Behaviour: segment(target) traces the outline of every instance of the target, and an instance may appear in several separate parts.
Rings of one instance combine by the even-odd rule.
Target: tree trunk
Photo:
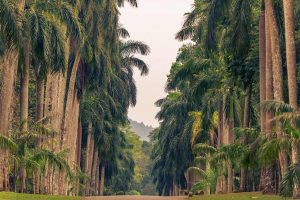
[[[52,140],[52,143],[51,150],[56,153],[63,149],[62,144],[61,146],[62,131],[61,129],[63,122],[64,101],[65,95],[65,89],[66,85],[65,78],[64,74],[60,73],[54,73],[51,77],[51,82],[49,83],[50,87],[50,91],[49,89],[50,94],[45,96],[49,96],[50,115],[51,117],[50,126],[53,130],[57,132],[57,133]],[[59,194],[59,172],[56,170],[52,169],[50,174],[51,186],[51,193],[56,195]]]
[[[228,161],[228,178],[227,182],[228,180],[227,187],[228,187],[227,190],[228,193],[232,193],[233,191],[233,176],[234,178],[233,173],[232,162],[230,161]]]
[[[76,157],[77,166],[80,166],[81,155],[82,141],[82,125],[80,120],[78,123],[78,132],[77,147]]]
[[[95,149],[93,158],[92,173],[92,180],[91,178],[92,182],[91,186],[92,190],[92,195],[95,195],[95,191],[97,178],[97,167],[99,167],[99,162],[98,151],[99,150]]]
[[[76,152],[77,157],[76,160],[77,158],[76,163],[77,161],[77,166],[80,167],[81,154],[82,146],[82,125],[80,119],[79,121],[78,128],[78,132],[77,147],[77,154]],[[79,181],[81,180],[77,180],[77,186],[76,191],[78,197],[80,190],[80,183]]]
[[[223,145],[227,145],[229,144],[228,141],[229,128],[227,119],[226,118],[226,113],[224,112],[225,108],[225,97],[222,102],[222,134],[222,143]],[[222,174],[221,179],[221,183],[222,193],[226,193],[228,192],[228,188],[227,183],[228,185],[228,178],[226,181],[226,178],[224,174]],[[224,169],[225,169],[227,165],[226,162],[223,162]],[[224,173],[223,171],[222,173]],[[227,169],[228,171],[228,168]]]
[[[218,148],[220,148],[223,143],[223,121],[223,104],[222,97],[219,101],[218,112]],[[222,193],[223,191],[223,175],[221,174],[222,175],[218,177],[217,181],[216,192],[218,193]],[[220,173],[222,172],[217,172]]]
[[[267,14],[266,15],[265,19],[266,21],[265,25],[266,29],[266,99],[267,101],[274,100],[273,78],[273,69],[271,48],[270,31],[269,26]],[[272,130],[273,124],[270,120],[274,117],[274,113],[272,111],[268,111],[267,113],[266,111],[266,127],[265,125],[266,130],[265,130],[267,135],[270,135]]]
[[[33,194],[37,194],[36,187],[36,173],[32,172],[32,188]]]
[[[265,12],[263,11],[260,16],[259,27],[259,76],[260,84],[259,82],[260,88],[260,106],[266,99],[266,35],[265,16]],[[263,109],[261,105],[260,107],[260,111],[261,119],[260,117],[261,127],[261,132],[265,132],[266,130],[266,114]]]
[[[296,56],[295,33],[295,21],[293,5],[294,5],[293,0],[283,0],[285,29],[286,51],[287,66],[288,80],[289,102],[290,105],[295,109],[297,109],[298,105],[297,104],[297,85]],[[297,141],[293,139],[292,144],[292,158],[291,160],[294,165],[299,163],[299,150],[298,143]],[[300,189],[296,179],[294,183],[293,194],[293,198],[299,199],[300,197]]]
[[[228,161],[228,176],[227,191],[228,193],[232,193],[233,191],[234,183],[233,185],[234,175],[233,171],[232,162],[230,161]],[[228,136],[228,142],[229,144],[233,144],[234,140],[234,135],[233,131],[234,127],[234,123],[233,119],[229,119]]]
[[[105,163],[102,163],[101,168],[101,174],[100,189],[100,196],[103,196],[104,192],[103,194],[104,190],[105,184]]]
[[[94,143],[92,133],[92,123],[90,122],[88,126],[88,130],[87,147],[86,151],[85,168],[85,172],[87,176],[91,178],[91,174],[92,158],[94,150]],[[85,183],[86,188],[85,195],[90,195],[90,180],[86,180]]]
[[[29,54],[30,48],[29,42],[28,40],[25,46],[26,48],[24,58],[24,63],[21,76],[21,85],[20,104],[20,114],[21,130],[24,132],[28,130],[28,103],[29,79],[30,56]],[[22,169],[21,182],[21,191],[22,193],[25,192],[26,188],[26,174],[25,165]]]
[[[273,72],[273,76],[274,96],[275,100],[280,102],[284,102],[283,95],[283,81],[282,62],[281,55],[280,42],[278,26],[276,20],[275,13],[273,5],[272,0],[266,0],[265,3],[267,12],[267,16],[269,25],[271,42],[271,52],[272,56]],[[281,150],[279,153],[279,158],[281,171],[281,175],[284,176],[287,170],[288,166],[288,164],[287,155],[285,151]],[[278,138],[280,138],[284,137],[284,136],[281,129],[277,126],[277,130],[276,130]]]
[[[22,166],[21,173],[21,185],[20,192],[22,193],[26,192],[26,173],[25,166]]]
[[[26,47],[25,56],[24,54],[25,60],[24,58],[24,63],[21,76],[21,85],[20,104],[20,122],[21,120],[22,131],[27,131],[28,127],[28,99],[29,81],[29,74],[30,60],[29,49],[30,47],[29,42],[27,42]]]
[[[210,160],[206,161],[206,172],[209,173],[210,173],[211,168],[210,165],[210,161],[208,161]],[[210,183],[207,187],[205,193],[206,191],[206,195],[210,195],[211,193],[211,187]],[[178,194],[179,196],[179,192],[178,190]]]
[[[296,56],[295,35],[295,22],[293,4],[293,0],[283,0],[285,29],[286,51],[287,66],[288,80],[289,102],[289,103],[292,107],[297,108],[297,83],[296,60]]]
[[[268,20],[269,22],[269,18],[266,9],[265,20],[265,24],[266,46],[266,70],[265,68],[266,74],[265,73],[266,79],[266,100],[273,100],[274,98],[273,85],[273,77],[272,60],[271,47],[270,30]],[[266,168],[262,168],[261,172],[260,181],[260,191],[261,191],[266,194],[274,194],[276,193],[274,184],[273,183],[273,171],[271,167],[264,167]],[[272,119],[274,115],[273,112],[269,111],[267,113],[266,111],[266,116],[265,131],[267,135],[267,138],[271,133],[273,124],[270,120]]]
[[[225,119],[226,123],[227,135],[227,140],[226,145],[228,145],[233,144],[234,140],[234,131],[233,133],[234,125],[234,113],[233,106],[234,108],[233,99],[230,97],[229,96],[230,100],[229,110],[230,109],[229,119]],[[228,164],[228,169],[227,186],[227,191],[228,193],[232,193],[233,191],[233,183],[234,175],[232,165],[232,163],[230,159],[227,164]]]
[[[244,128],[248,128],[250,124],[250,108],[251,98],[252,88],[251,83],[246,89],[246,94],[244,102],[244,113],[243,126]],[[246,192],[245,191],[246,187],[246,178],[247,170],[246,168],[242,166],[241,170],[240,181],[240,191]],[[244,135],[242,139],[243,144],[247,144],[248,143],[247,139],[248,140],[247,136]]]
[[[99,156],[98,158],[98,162],[96,171],[95,184],[95,189],[94,187],[95,192],[95,196],[99,196],[99,187],[100,183],[99,182],[100,172],[99,168],[100,170],[99,161]]]
[[[99,174],[98,179],[98,194],[96,195],[101,196],[101,171],[102,169],[100,163],[99,165],[99,172],[98,176]],[[100,157],[99,160],[100,162]]]
[[[5,52],[5,54],[0,62],[2,65],[0,75],[0,113],[0,134],[3,134],[4,136],[8,136],[8,132],[11,125],[10,118],[14,89],[14,85],[16,74],[18,59],[18,54],[14,49],[10,49]],[[7,169],[8,165],[7,160],[8,159],[6,150],[0,150],[0,191],[7,190],[7,184],[8,176]]]
[[[36,121],[38,121],[42,120],[44,111],[44,80],[42,80],[38,77],[36,77]]]
[[[69,79],[68,87],[66,95],[66,101],[64,115],[63,121],[64,120],[62,133],[63,131],[63,143],[62,141],[64,148],[70,149],[69,150],[69,155],[67,159],[68,163],[73,171],[75,170],[76,166],[76,145],[77,135],[73,133],[77,133],[77,128],[76,130],[72,130],[72,126],[74,125],[74,120],[78,125],[79,107],[79,100],[75,89],[75,85],[78,67],[80,62],[80,55],[78,51],[75,51],[75,58],[71,71]],[[61,187],[66,191],[69,186],[67,182],[63,182]]]
[[[14,85],[18,64],[18,51],[13,43],[10,48],[4,52],[4,56],[0,60],[0,115],[0,134],[3,134],[4,136],[8,136],[8,132],[11,125],[10,117],[13,102]],[[8,153],[4,150],[0,150],[0,191],[9,191],[8,165]],[[25,0],[19,0],[17,4],[17,8],[19,16],[22,17],[24,10],[25,4]],[[21,22],[19,22],[17,27],[21,27]]]
[[[292,164],[296,165],[299,164],[299,144],[297,140],[293,139],[292,142],[292,154],[291,158]],[[300,199],[300,190],[298,182],[298,179],[296,178],[294,178],[293,194],[293,198],[296,199]]]

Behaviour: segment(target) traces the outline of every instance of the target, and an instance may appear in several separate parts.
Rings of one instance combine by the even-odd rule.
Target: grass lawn
[[[27,194],[21,194],[6,192],[0,192],[0,200],[78,200],[81,198],[77,197],[73,197],[55,196],[37,195]]]
[[[254,199],[263,200],[279,200],[290,199],[277,196],[262,195],[261,193],[234,193],[232,194],[222,194],[206,196],[195,196],[191,198],[188,199],[191,200],[249,200],[251,199],[256,200]]]

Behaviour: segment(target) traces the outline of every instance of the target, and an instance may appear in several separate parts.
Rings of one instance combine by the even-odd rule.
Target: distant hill
[[[140,123],[136,121],[129,119],[132,129],[136,134],[140,136],[142,140],[149,141],[149,140],[148,136],[151,131],[155,129],[151,126],[148,126],[146,125],[142,122]]]

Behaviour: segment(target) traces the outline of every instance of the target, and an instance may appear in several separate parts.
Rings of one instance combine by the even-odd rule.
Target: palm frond
[[[150,47],[144,43],[139,41],[127,40],[129,41],[123,42],[122,41],[121,49],[121,53],[124,55],[129,55],[138,53],[139,54],[144,55],[148,55],[150,52]]]
[[[292,195],[292,190],[294,186],[294,184],[300,185],[300,165],[298,162],[297,164],[289,166],[287,171],[282,179],[280,183],[280,187],[279,190],[281,195],[287,197],[293,196]]]
[[[137,67],[140,71],[142,76],[143,75],[147,75],[149,72],[149,68],[147,64],[142,60],[138,58],[131,56],[130,57],[126,57],[122,59],[122,65],[124,66]]]
[[[17,145],[12,139],[1,134],[0,135],[0,149],[2,149],[12,151],[16,151],[17,149]]]
[[[206,177],[207,175],[205,171],[200,168],[196,167],[190,167],[186,170],[190,173],[195,173],[202,177]]]
[[[123,7],[125,2],[128,2],[131,6],[136,7],[138,6],[137,1],[138,0],[117,0],[118,4],[119,7]]]
[[[20,21],[16,7],[16,3],[15,1],[7,0],[4,0],[0,1],[0,35],[6,39],[4,40],[8,46],[19,44],[19,40],[20,38],[18,24]]]
[[[125,39],[130,37],[130,35],[127,29],[123,28],[124,27],[119,27],[118,29],[118,33],[119,37],[120,37]]]
[[[201,153],[212,154],[218,151],[214,148],[214,147],[204,143],[198,143],[200,144],[196,144],[193,149],[193,152],[199,154]]]
[[[283,102],[273,101],[266,101],[262,103],[262,108],[263,106],[264,111],[272,111],[276,113],[293,112],[294,110],[290,105]]]

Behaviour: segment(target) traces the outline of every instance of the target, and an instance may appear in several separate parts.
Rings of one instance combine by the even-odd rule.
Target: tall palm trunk
[[[219,101],[218,112],[218,148],[220,148],[223,142],[223,101],[221,97]],[[218,193],[222,193],[223,191],[223,179],[224,181],[223,175],[222,175],[218,177],[217,181],[216,192]]]
[[[228,124],[228,120],[226,119],[225,106],[226,106],[225,103],[226,102],[225,98],[223,98],[222,105],[222,111],[223,115],[222,116],[222,134],[223,132],[222,139],[223,145],[228,145],[228,129],[229,131]],[[221,183],[222,193],[227,193],[228,191],[228,185],[227,187],[228,182],[224,174],[222,174],[221,179]],[[227,165],[225,164],[227,163],[223,162],[224,169],[225,169]]]
[[[228,176],[227,191],[228,193],[232,193],[233,191],[234,183],[233,185],[234,175],[233,168],[233,164],[231,160],[229,160],[228,163]],[[231,119],[229,120],[228,135],[228,144],[233,144],[234,138],[233,140],[233,135],[234,123],[233,119]]]
[[[29,46],[29,42],[27,42],[26,47],[24,63],[22,71],[21,80],[21,85],[20,104],[20,115],[21,127],[22,131],[27,131],[28,129],[28,100],[29,80],[29,67],[30,63]],[[24,166],[22,170],[21,181],[21,191],[22,193],[25,192],[26,186],[26,172]]]
[[[77,121],[76,123],[78,124],[78,119],[73,119],[76,118],[77,113],[73,113],[75,109],[77,112],[77,106],[78,108],[78,113],[79,111],[79,101],[75,88],[75,84],[77,73],[78,68],[80,60],[80,55],[78,51],[76,51],[75,54],[75,58],[71,71],[69,79],[69,82],[67,91],[65,109],[64,114],[63,137],[63,141],[62,143],[64,147],[65,148],[69,149],[69,155],[67,159],[68,163],[73,171],[76,167],[76,148],[77,132],[77,128],[76,130],[72,130],[73,120]],[[61,184],[65,191],[66,191],[67,187],[67,183],[65,182]]]
[[[36,75],[36,121],[38,121],[42,120],[44,111],[44,80],[42,80],[38,77]]]
[[[97,179],[98,177],[97,183],[98,181],[98,185],[97,192],[98,190],[97,196],[100,196],[101,190],[101,166],[100,164],[98,170],[99,174],[98,172],[98,176]]]
[[[45,92],[44,115],[47,119],[45,122],[50,128],[52,124],[53,114],[52,110],[53,108],[52,102],[53,94],[53,81],[54,77],[52,73],[51,75],[50,72],[47,76],[46,85],[45,83],[46,88]],[[50,194],[50,189],[51,171],[51,166],[47,163],[45,172],[45,176],[46,177],[42,178],[44,188],[43,189],[44,194]],[[45,148],[49,150],[52,150],[51,143],[50,139],[44,139],[41,144],[43,148]]]
[[[91,178],[91,171],[92,161],[92,157],[94,150],[94,143],[92,133],[92,123],[90,122],[88,126],[88,130],[87,147],[86,151],[85,168],[85,172],[88,177]],[[85,195],[90,195],[90,181],[88,180],[89,181],[85,181],[86,191],[85,190]]]
[[[266,93],[266,100],[273,100],[274,98],[273,85],[273,74],[272,65],[271,44],[270,34],[269,21],[268,23],[269,19],[267,12],[268,12],[266,9],[265,20],[265,27],[266,49],[265,57],[266,61],[265,67]],[[272,167],[266,167],[261,170],[260,188],[260,192],[261,191],[267,194],[275,194],[275,187],[273,179],[274,174],[273,173]],[[273,124],[270,120],[274,117],[273,112],[269,111],[267,113],[266,111],[265,131],[268,137],[271,133]]]
[[[259,82],[260,90],[260,104],[262,104],[266,99],[266,34],[265,17],[265,13],[266,12],[262,11],[259,22],[259,78],[260,84]],[[261,127],[261,131],[264,132],[266,131],[266,114],[263,109],[261,105],[260,107],[260,111],[261,119],[260,117]]]
[[[98,151],[97,148],[94,152],[93,160],[92,171],[92,180],[91,178],[92,182],[91,187],[92,191],[92,195],[95,195],[96,184],[97,178],[97,168],[99,168],[99,160]]]
[[[259,59],[259,67],[260,87],[260,103],[262,106],[262,104],[266,99],[266,88],[269,90],[272,85],[269,84],[268,87],[266,87],[266,58],[266,23],[265,12],[263,11],[260,16],[259,27]],[[269,169],[265,169],[261,169],[260,184],[260,191],[264,191],[266,187],[266,180],[272,180],[273,179],[272,174],[266,173],[270,170]],[[263,106],[260,107],[260,111],[261,119],[260,117],[261,125],[261,132],[264,133],[266,132],[266,127],[268,122],[266,120],[266,113],[262,107]],[[272,78],[270,76],[271,73],[269,68],[268,70],[268,78]],[[270,58],[268,61],[268,67],[270,68],[271,67]],[[269,83],[273,84],[272,83],[272,80],[269,80]],[[266,177],[267,175],[271,175],[271,177]],[[269,94],[273,94],[272,90]],[[267,54],[269,55],[269,51]],[[268,48],[269,50],[269,45]]]
[[[44,87],[44,80],[39,77],[38,74],[38,66],[34,66],[36,67],[35,72],[36,90],[36,121],[39,122],[42,120],[44,113],[44,92],[45,94]],[[40,188],[41,179],[40,174],[38,171],[34,171],[34,176],[33,180],[34,184],[34,191],[36,194],[40,193]],[[36,145],[38,147],[40,147],[42,140],[43,139],[39,138]]]
[[[297,109],[298,105],[297,104],[297,83],[296,60],[296,56],[295,33],[295,21],[293,5],[294,5],[293,0],[283,0],[284,14],[285,33],[286,47],[287,70],[288,76],[288,82],[289,100],[289,104],[295,109]],[[295,164],[294,165],[299,163],[299,148],[297,140],[293,140],[292,143],[292,164]],[[299,185],[295,179],[295,181],[293,191],[293,198],[300,198],[300,190]]]
[[[14,85],[16,74],[18,59],[17,60],[18,55],[15,49],[11,49],[5,52],[4,58],[0,62],[2,63],[2,67],[0,76],[0,129],[0,133],[8,137],[8,132],[11,125],[10,118],[14,89]],[[0,191],[7,190],[8,175],[7,170],[8,165],[7,160],[7,152],[3,150],[0,150]]]
[[[278,26],[276,20],[275,13],[273,5],[272,0],[266,0],[265,3],[267,12],[267,16],[269,25],[271,42],[272,61],[273,67],[273,76],[274,96],[275,100],[280,102],[284,102],[283,95],[283,79],[281,51],[280,46],[280,42]],[[281,150],[279,153],[279,157],[281,172],[281,176],[284,176],[287,170],[288,166],[288,164],[287,155],[285,151]],[[284,136],[281,129],[280,131],[279,127],[278,126],[276,131],[278,138],[282,138]]]
[[[77,156],[76,160],[77,164],[76,162],[77,166],[81,167],[80,166],[81,155],[82,145],[82,125],[80,120],[79,119],[78,129],[78,133],[77,146],[77,150],[76,155],[77,153],[76,157]],[[78,197],[80,190],[80,183],[78,179],[77,181],[77,186],[76,191]]]
[[[62,136],[67,138],[64,141],[63,146],[70,150],[69,151],[69,152],[67,160],[70,167],[72,171],[75,171],[77,166],[76,161],[76,147],[78,136],[77,138],[78,131],[79,111],[80,102],[79,101],[77,91],[75,91],[75,93],[73,97],[71,109],[69,110],[70,114],[68,114],[69,122],[67,128],[66,130],[65,128],[65,134]],[[65,195],[71,186],[68,182],[64,181],[63,180],[62,185]]]
[[[59,73],[58,76],[58,82],[57,101],[57,118],[55,118],[55,124],[54,122],[55,131],[57,128],[59,134],[58,135],[57,142],[58,140],[58,146],[59,150],[63,150],[67,148],[65,145],[64,140],[64,115],[65,117],[64,112],[65,99],[67,80],[67,69],[66,71],[63,75],[63,73]],[[62,171],[60,171],[55,173],[55,179],[54,190],[54,194],[64,195],[66,192],[65,193],[65,188],[63,187],[65,182],[65,173]]]
[[[228,97],[230,98],[229,103],[229,119],[225,119],[227,128],[227,145],[233,144],[234,140],[234,135],[233,131],[234,127],[234,104],[233,100],[234,101],[232,97]],[[228,169],[227,186],[227,191],[228,193],[232,193],[233,191],[233,183],[234,177],[233,168],[233,164],[231,160],[228,160]]]
[[[297,108],[297,79],[296,74],[297,76],[296,67],[296,56],[295,35],[295,22],[293,4],[293,0],[283,0],[285,29],[286,50],[287,66],[288,79],[289,101],[290,105],[294,107],[295,108]]]
[[[11,125],[10,118],[13,100],[14,85],[18,63],[18,52],[13,44],[9,49],[5,51],[3,58],[0,61],[0,102],[0,133],[8,137],[8,131]],[[8,153],[4,150],[0,150],[0,191],[8,190],[9,181],[8,174],[8,156],[7,158]],[[17,4],[17,8],[19,16],[22,16],[24,10],[25,4],[25,0],[19,0]],[[21,22],[19,22],[17,26],[21,27]]]
[[[99,191],[100,195],[100,196],[104,196],[103,195],[105,184],[105,163],[104,161],[101,165],[101,174],[100,189],[100,193]]]
[[[100,171],[99,160],[98,158],[98,163],[96,171],[95,184],[95,190],[94,188],[95,192],[95,196],[99,196],[99,191],[100,193],[99,187],[100,183],[99,180],[100,182],[99,176],[100,178]]]
[[[30,47],[29,42],[27,42],[26,47],[24,63],[22,71],[21,80],[21,85],[20,104],[20,118],[22,125],[22,129],[23,131],[27,131],[28,127],[28,121],[27,123],[28,117],[28,99],[29,81],[29,74],[30,60],[29,49]]]
[[[207,162],[206,160],[206,171],[209,172],[210,172],[211,168],[209,158]],[[211,193],[211,187],[212,186],[208,185],[205,192],[206,192],[207,195],[210,195]],[[178,194],[179,196],[179,192],[178,190]]]
[[[22,166],[21,171],[21,183],[20,192],[23,193],[26,191],[26,176],[27,174],[26,173],[25,166]]]
[[[45,116],[50,117],[48,124],[53,130],[58,133],[51,139],[49,145],[48,143],[48,148],[52,150],[52,151],[56,153],[64,148],[61,143],[62,132],[61,128],[63,123],[64,100],[65,96],[66,80],[64,73],[55,73],[51,74],[48,74],[47,79],[46,87],[45,108],[45,113],[44,111]],[[60,194],[59,190],[60,186],[59,176],[59,172],[52,167],[48,171],[47,177],[49,181],[48,187],[49,189],[48,193],[55,194],[55,195]]]
[[[246,89],[246,94],[244,102],[244,113],[243,126],[244,128],[248,128],[250,124],[250,106],[251,98],[252,88],[251,83]],[[244,167],[241,168],[240,183],[240,191],[245,191],[246,187],[246,181],[247,169]],[[243,136],[242,141],[245,144],[247,144],[248,140],[247,142],[248,138],[245,136]]]

